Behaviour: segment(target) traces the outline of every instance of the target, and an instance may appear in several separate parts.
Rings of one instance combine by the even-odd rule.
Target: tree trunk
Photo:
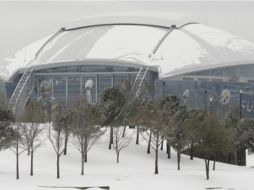
[[[57,179],[61,178],[60,177],[60,156],[58,153],[57,158]]]
[[[227,163],[229,163],[230,165],[231,161],[231,152],[230,154],[229,152],[228,157]]]
[[[122,137],[125,137],[126,127],[125,125],[124,127],[124,131],[123,129]]]
[[[172,158],[171,157],[171,148],[168,142],[167,143],[167,151],[168,159]]]
[[[194,148],[193,145],[193,142],[191,142],[190,153],[190,160],[193,160],[194,149],[193,151]]]
[[[139,142],[139,129],[140,129],[138,125],[137,127],[137,131],[136,134],[137,132],[136,137],[136,143],[138,146]]]
[[[151,144],[152,132],[150,132],[148,143],[147,152],[147,154],[150,154],[150,148]]]
[[[68,129],[66,129],[65,136],[64,149],[64,155],[67,155],[67,151],[68,141],[69,134]]]
[[[180,162],[181,154],[180,150],[177,150],[177,158],[178,170],[180,170]]]
[[[82,151],[81,156],[81,175],[84,175],[84,153]]]
[[[117,163],[119,163],[119,158],[120,152],[117,152]]]
[[[216,157],[216,155],[214,155],[213,170],[215,170]]]
[[[44,110],[45,112],[44,103],[44,95],[42,98],[42,121],[44,124]],[[43,92],[42,91],[42,93],[43,93]]]
[[[28,147],[27,151],[27,155],[30,156],[30,147]]]
[[[50,102],[50,105],[48,107],[48,121],[50,124],[51,120],[51,113],[52,115],[51,108],[52,106]]]
[[[235,165],[238,165],[238,161],[237,152],[235,149],[234,154],[234,161]]]
[[[155,154],[155,174],[158,174],[158,151],[159,147],[156,147]]]
[[[16,140],[16,178],[18,181],[19,177],[19,138],[17,135]]]
[[[209,159],[205,159],[205,163],[206,173],[206,177],[208,181],[209,179],[209,164],[210,160]]]
[[[109,149],[111,149],[111,145],[113,144],[113,128],[114,127],[110,126],[110,136],[109,145]]]
[[[31,160],[30,171],[30,176],[33,176],[33,155],[34,157],[33,152],[34,154],[33,149],[31,149],[31,158],[30,162]]]
[[[87,163],[87,159],[88,149],[88,139],[87,135],[85,135],[85,139],[84,148],[84,162]]]
[[[163,150],[164,142],[164,137],[162,137],[161,148],[161,150]]]
[[[19,152],[18,143],[17,141],[16,154],[16,178],[18,181],[19,177]]]

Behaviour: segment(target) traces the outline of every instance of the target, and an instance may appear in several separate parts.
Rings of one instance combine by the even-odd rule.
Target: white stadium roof
[[[35,68],[48,67],[59,65],[65,65],[71,63],[76,63],[91,64],[97,61],[102,61],[122,64],[147,65],[159,68],[160,77],[168,77],[180,74],[214,68],[228,66],[243,64],[254,64],[254,44],[232,34],[201,24],[194,24],[195,19],[179,14],[158,13],[150,12],[140,12],[138,13],[117,13],[97,16],[76,20],[66,24],[63,29],[55,35],[43,46],[48,37],[28,47],[38,50],[38,47],[42,47],[39,52],[37,57],[30,62],[17,59],[12,60],[7,67],[0,70],[0,74],[8,78],[18,69],[29,65]],[[176,25],[177,28],[171,31],[172,25]],[[181,28],[179,27],[187,23],[191,23]],[[35,54],[34,49],[32,58]]]

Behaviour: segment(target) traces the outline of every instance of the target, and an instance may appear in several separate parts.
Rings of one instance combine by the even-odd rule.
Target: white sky
[[[253,20],[254,16],[254,2],[170,2],[146,2],[142,1],[138,2],[87,2],[9,2],[0,2],[0,64],[4,64],[4,58],[13,56],[17,50],[18,50],[29,44],[57,31],[66,21],[82,17],[110,12],[147,10],[156,11],[166,11],[183,13],[197,17],[201,22],[209,25],[232,33],[240,36],[250,41],[254,42],[254,24]]]

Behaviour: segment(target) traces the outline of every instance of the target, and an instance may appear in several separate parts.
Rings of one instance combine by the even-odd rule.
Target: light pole
[[[243,92],[241,89],[239,92],[239,115],[240,121],[242,118],[242,96]]]
[[[186,107],[187,98],[190,96],[190,92],[189,89],[186,89],[183,93],[183,102]]]
[[[209,105],[210,110],[209,110],[211,115],[212,111],[212,109],[213,97],[210,97],[209,99],[210,105],[209,103],[210,107]]]
[[[204,91],[205,97],[205,112],[207,112],[207,105],[208,101],[207,100],[207,92],[208,94],[207,90]]]
[[[165,84],[166,86],[165,81],[163,81],[162,83],[163,89],[162,87],[163,91],[162,94],[164,98],[165,94]]]

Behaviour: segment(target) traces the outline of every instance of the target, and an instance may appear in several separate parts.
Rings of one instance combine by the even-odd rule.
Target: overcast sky
[[[0,64],[3,64],[6,57],[12,57],[16,51],[44,37],[57,31],[66,21],[82,17],[110,12],[129,11],[136,11],[143,10],[177,12],[197,17],[201,22],[209,25],[232,33],[240,36],[250,41],[254,42],[254,2],[0,2]]]

